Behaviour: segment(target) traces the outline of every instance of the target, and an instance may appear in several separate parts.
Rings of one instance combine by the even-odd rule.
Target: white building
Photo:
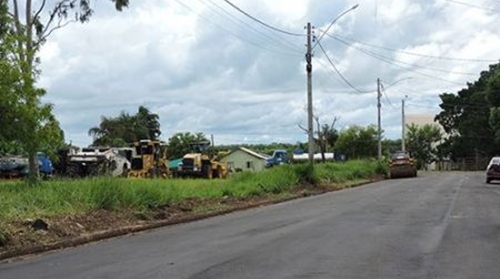
[[[240,147],[240,148],[232,152],[228,155],[222,158],[221,161],[227,163],[230,168],[234,171],[259,171],[265,169],[266,161],[268,157],[267,155],[260,154],[244,147]]]

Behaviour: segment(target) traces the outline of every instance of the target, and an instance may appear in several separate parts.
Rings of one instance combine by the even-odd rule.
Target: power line
[[[490,8],[486,8],[481,6],[468,3],[454,0],[445,0],[448,2],[457,4],[467,6],[473,8],[482,10],[491,12],[500,13],[500,10]]]
[[[386,97],[387,102],[388,100],[389,105],[395,109],[397,109],[392,103],[388,97],[388,96],[384,87],[382,83],[381,82],[381,87],[385,97]]]
[[[302,36],[300,37],[306,36],[305,34],[295,33],[290,32],[277,28],[266,23],[260,20],[249,14],[234,4],[227,0],[224,0],[224,2],[225,2],[238,11],[251,19],[268,28],[278,32],[293,36]]]
[[[360,93],[364,93],[373,92],[371,91],[361,90],[356,87],[347,80],[338,69],[332,61],[324,49],[321,43],[318,41],[317,45],[321,46],[320,47],[320,48],[335,71],[346,84],[350,87],[356,91]]]
[[[375,58],[380,59],[378,58],[383,59],[397,63],[408,65],[414,68],[419,68],[431,71],[441,72],[451,74],[464,75],[477,76],[477,74],[475,73],[463,72],[454,71],[443,69],[436,68],[420,65],[421,64],[410,63],[402,61],[389,57],[376,53],[370,51],[354,45],[339,38],[330,34],[328,34],[329,36],[338,41],[350,47],[354,48],[367,54]]]
[[[360,41],[355,39],[340,35],[336,34],[335,35],[328,33],[331,36],[349,41],[370,47],[384,50],[394,52],[400,53],[408,55],[421,57],[428,58],[443,60],[459,61],[468,62],[492,62],[496,63],[500,60],[488,59],[482,59],[460,58],[456,57],[438,56],[430,55],[412,52],[381,46],[376,45]]]
[[[216,23],[211,20],[208,18],[200,14],[196,13],[196,11],[192,8],[179,0],[175,0],[175,2],[176,2],[194,13],[207,22],[220,29],[223,30],[233,36],[256,47],[272,52],[282,54],[282,55],[297,56],[296,52],[294,53],[283,51],[276,50],[263,46],[251,41],[246,39]]]
[[[211,0],[208,0],[208,2],[220,9],[224,14],[220,12],[212,6],[205,3],[205,0],[200,0],[202,3],[213,11],[222,16],[228,18],[232,21],[238,24],[238,23],[252,30],[256,34],[261,36],[261,37],[269,39],[269,40],[288,48],[292,51],[302,54],[302,50],[283,39],[279,40],[270,35],[260,31],[260,30],[249,24],[243,20],[235,16],[229,12],[220,5]],[[223,15],[226,14],[228,16]]]
[[[465,75],[476,76],[479,74],[466,72],[451,71],[449,70],[430,67],[425,66],[413,63],[410,63],[399,60],[369,51],[365,49],[352,45],[354,44],[349,44],[350,46],[359,50],[365,50],[365,51],[382,58],[393,61],[397,63],[408,65],[417,68],[425,69],[427,70],[439,72],[448,73],[460,75]],[[334,37],[336,36],[331,37],[337,40],[339,39]],[[330,34],[327,35],[331,36]]]
[[[327,93],[330,92],[340,93],[349,94],[358,94],[352,91],[349,91],[341,92],[334,90],[326,91],[328,90],[322,90]],[[320,60],[315,57],[314,57],[316,62],[317,62],[325,68],[331,68],[326,64],[324,63]],[[338,76],[336,72],[332,69],[331,70],[336,74],[332,77],[335,79],[340,83],[344,83]],[[375,90],[368,92],[365,93],[373,93],[374,91]]]
[[[338,38],[334,37],[331,37],[338,41],[346,45],[346,46],[354,48],[361,52],[362,52],[374,58],[384,62],[404,69],[428,78],[442,81],[457,85],[461,85],[462,86],[463,84],[441,78],[428,74],[417,71],[411,68],[399,65],[390,59],[384,58],[379,55],[363,49],[359,48],[356,47]]]

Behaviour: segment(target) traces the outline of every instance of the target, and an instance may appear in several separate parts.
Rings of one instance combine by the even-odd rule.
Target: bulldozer
[[[227,178],[229,173],[227,163],[219,162],[217,156],[211,156],[208,154],[211,146],[210,141],[199,142],[190,144],[191,152],[183,156],[182,161],[178,166],[176,174],[179,177],[201,177],[209,179],[216,178]]]
[[[168,161],[166,157],[166,145],[159,141],[145,139],[133,144],[133,154],[131,157],[131,168],[128,172],[127,176],[130,178],[165,178],[169,177]]]

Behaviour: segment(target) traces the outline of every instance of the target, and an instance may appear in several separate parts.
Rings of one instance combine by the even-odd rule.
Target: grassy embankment
[[[377,161],[350,161],[345,163],[338,163],[316,164],[312,174],[308,165],[297,165],[283,166],[255,173],[238,173],[225,180],[182,179],[156,180],[135,180],[120,178],[103,178],[72,180],[57,180],[45,181],[34,187],[21,182],[0,182],[0,224],[35,218],[48,218],[64,215],[81,215],[99,209],[114,211],[127,210],[137,212],[146,212],[162,206],[179,203],[187,199],[209,199],[219,200],[225,198],[246,198],[268,196],[284,196],[313,182],[328,188],[342,188],[350,182],[369,178],[377,172]],[[0,243],[2,240],[2,229],[0,225]]]

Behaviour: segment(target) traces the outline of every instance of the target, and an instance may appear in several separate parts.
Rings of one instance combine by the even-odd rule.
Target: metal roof
[[[265,159],[269,158],[269,156],[261,154],[244,147],[239,147],[240,150],[251,155],[260,159],[267,160]]]

